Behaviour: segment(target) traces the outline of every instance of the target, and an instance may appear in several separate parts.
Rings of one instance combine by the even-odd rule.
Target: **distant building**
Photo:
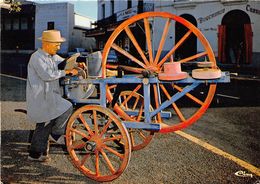
[[[11,52],[30,53],[37,48],[41,47],[41,41],[36,38],[40,38],[43,30],[52,29],[57,29],[61,31],[62,36],[66,38],[67,41],[63,43],[59,52],[60,53],[65,54],[76,47],[82,47],[91,50],[95,45],[95,38],[85,38],[85,31],[93,26],[91,24],[95,20],[75,14],[74,13],[74,5],[68,2],[62,3],[52,3],[44,4],[28,2],[23,2],[21,8],[23,9],[19,12],[13,12],[9,13],[9,11],[1,8],[1,24],[2,28],[1,35],[1,48],[3,53],[13,53]]]
[[[42,31],[48,29],[48,30],[52,29],[56,29],[61,31],[62,36],[66,38],[67,41],[62,44],[59,52],[61,53],[65,53],[69,51],[70,47],[71,46],[69,46],[75,22],[74,21],[74,5],[69,3],[50,3],[46,4],[36,4],[35,25],[35,44],[36,48],[37,48],[41,47],[41,41],[37,39],[37,38],[41,37]]]
[[[22,11],[18,12],[13,12],[9,13],[9,10],[1,8],[1,52],[15,52],[19,50],[34,50],[35,46],[34,40],[35,30],[35,9],[36,7],[34,3],[23,3],[25,4],[21,5]]]
[[[71,48],[70,50],[74,48],[84,48],[88,50],[89,51],[95,50],[96,49],[96,45],[95,38],[93,37],[86,37],[85,34],[86,30],[91,29],[89,28],[94,28],[94,26],[95,25],[91,24],[95,22],[95,19],[88,17],[82,16],[78,14],[74,13],[75,21],[75,23],[71,38],[70,48]]]
[[[140,1],[132,0],[123,1],[113,0],[108,1],[102,0],[98,0],[98,21],[95,23],[96,27],[95,29],[89,30],[86,33],[87,36],[93,36],[96,38],[97,48],[101,50],[102,50],[107,40],[117,26],[125,20],[130,17],[137,14],[149,11],[154,11],[154,2],[150,0],[138,0]],[[130,45],[130,44],[129,40],[127,36],[124,36],[118,40],[119,43],[129,49]]]
[[[218,63],[232,68],[241,67],[249,68],[255,71],[260,75],[260,37],[258,36],[260,33],[260,1],[248,0],[178,0],[170,1],[158,0],[154,1],[144,0],[137,1],[133,0],[121,1],[112,0],[108,1],[102,0],[98,0],[98,21],[96,22],[97,28],[87,31],[87,36],[95,36],[98,48],[102,50],[107,40],[117,26],[126,19],[131,17],[136,14],[148,11],[170,12],[184,18],[189,21],[198,28],[209,41],[217,59]],[[195,39],[189,40],[189,43],[184,46],[175,53],[175,58],[180,58],[187,57],[200,52],[203,50],[202,45]],[[169,33],[162,53],[166,53],[170,48],[172,43],[176,43],[184,35],[185,31],[180,24],[174,24]],[[115,41],[125,49],[132,47],[130,42],[126,34]],[[164,24],[163,22],[153,22],[154,32],[162,32]],[[142,45],[143,36],[137,37],[143,50],[146,50],[146,45]],[[156,53],[158,43],[156,44],[154,49]],[[231,54],[232,49],[235,49],[234,55]],[[160,38],[153,38],[159,42]]]

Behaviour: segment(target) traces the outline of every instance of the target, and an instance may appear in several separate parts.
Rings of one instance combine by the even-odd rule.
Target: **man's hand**
[[[73,76],[75,75],[78,75],[78,70],[74,69],[68,69],[70,70],[65,70],[65,72],[68,76],[69,74]]]
[[[80,62],[79,64],[78,62],[78,67],[82,68],[84,71],[86,68],[86,64],[84,62]]]

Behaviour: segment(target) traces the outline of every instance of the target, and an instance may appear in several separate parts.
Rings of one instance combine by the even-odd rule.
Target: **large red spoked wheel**
[[[97,105],[86,105],[76,110],[69,119],[66,131],[66,139],[67,149],[74,165],[77,168],[86,176],[97,181],[110,181],[120,176],[126,168],[129,162],[131,153],[131,148],[129,135],[124,125],[122,124],[120,119],[110,110]],[[120,146],[117,145],[119,141]]]
[[[113,49],[124,59],[119,61],[120,68],[130,73],[142,74],[141,73],[148,70],[156,75],[162,71],[163,65],[164,63],[169,61],[172,56],[174,56],[174,62],[179,62],[183,65],[187,63],[191,63],[201,62],[206,60],[211,63],[211,68],[216,68],[216,62],[214,54],[208,42],[201,32],[192,24],[179,16],[164,12],[146,12],[132,17],[124,22],[116,28],[108,40],[103,51],[102,64],[102,74],[103,78],[106,78],[106,69],[117,69],[118,66],[107,63],[107,58],[110,50]],[[157,114],[158,121],[163,125],[160,132],[164,133],[168,132],[172,132],[186,127],[198,120],[209,106],[213,98],[216,88],[216,84],[209,84],[201,84],[192,91],[187,93],[180,99],[170,105],[166,110],[172,113],[172,120],[163,120],[161,113]],[[191,84],[181,84],[173,82],[166,84],[161,83],[152,85],[151,90],[151,99],[154,109],[158,108],[163,102],[168,100],[174,95],[181,91]],[[188,56],[177,56],[176,54],[191,37],[195,38],[200,51]],[[185,28],[186,32],[176,43],[172,40],[170,45],[166,40],[172,39],[174,37],[174,27],[176,23],[180,24]],[[113,109],[124,119],[129,120],[131,118],[117,103]],[[125,48],[120,39],[123,37],[127,37],[130,43],[131,48]],[[107,95],[107,99],[111,102],[113,98],[112,92],[108,86]]]

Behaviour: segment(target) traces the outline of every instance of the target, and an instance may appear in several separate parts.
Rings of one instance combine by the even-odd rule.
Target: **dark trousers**
[[[41,123],[37,123],[31,140],[31,144],[29,152],[32,153],[32,152],[37,153],[47,153],[48,147],[48,142],[49,136],[50,134],[59,135],[64,135],[66,130],[66,127],[68,119],[72,113],[73,109],[73,107],[70,107],[67,111],[60,116],[52,120],[48,123],[45,122]]]

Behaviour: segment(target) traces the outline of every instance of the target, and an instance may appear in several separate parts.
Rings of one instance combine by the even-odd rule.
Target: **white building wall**
[[[260,12],[260,1],[256,2],[257,1],[252,1],[254,2],[247,3],[251,6],[246,7],[246,13],[248,13],[250,17],[253,33],[253,52],[260,52],[260,35],[259,37],[260,33],[260,14],[258,11],[259,14],[251,13],[253,12],[248,12],[248,9],[252,8],[252,7],[259,10]]]
[[[37,48],[41,47],[41,41],[36,38],[41,37],[42,31],[46,30],[47,28],[47,23],[50,22],[54,22],[54,28],[61,31],[62,36],[65,37],[67,41],[62,44],[59,53],[67,53],[69,49],[69,41],[72,34],[74,22],[74,5],[69,3],[52,3],[48,4],[36,4],[35,28],[35,48]]]
[[[260,52],[260,37],[256,35],[260,34],[260,24],[257,22],[260,22],[260,16],[259,14],[248,11],[247,5],[256,9],[260,10],[260,2],[254,1],[245,2],[229,3],[224,4],[219,1],[214,0],[210,0],[206,2],[196,1],[188,2],[181,1],[183,2],[176,3],[169,1],[155,1],[155,11],[163,11],[172,13],[180,16],[183,14],[189,14],[193,16],[197,20],[198,28],[208,40],[216,56],[218,55],[218,25],[220,25],[224,15],[230,11],[236,9],[241,10],[248,14],[250,18],[252,26],[252,30],[254,34],[253,39],[253,52]],[[218,15],[206,21],[200,22],[200,18],[204,18],[216,12],[220,12]],[[171,49],[169,39],[165,46],[166,49]],[[202,50],[202,46],[198,42],[197,48],[198,52]],[[163,26],[163,24],[159,24],[158,26]],[[173,35],[175,30],[169,30],[173,31]]]
[[[101,20],[103,18],[102,15],[102,6],[104,3],[105,7],[105,18],[106,18],[112,15],[111,5],[111,1],[109,0],[98,0],[98,20]],[[123,10],[126,10],[127,8],[127,2],[128,4],[127,0],[114,0],[114,13],[117,13]],[[136,7],[138,4],[138,0],[132,0],[132,7]],[[144,3],[148,2],[150,3],[154,1],[150,0],[143,0]]]
[[[71,48],[71,44],[72,36],[74,28],[75,23],[74,10],[74,5],[69,3],[68,2],[67,14],[68,14],[67,18],[68,22],[67,21],[68,32],[69,30],[68,35],[68,40],[67,44],[68,44],[66,48],[66,54]]]
[[[91,24],[95,22],[95,19],[88,17],[83,16],[78,14],[74,14],[75,20],[75,26],[76,26],[89,29],[93,28],[95,27]]]

